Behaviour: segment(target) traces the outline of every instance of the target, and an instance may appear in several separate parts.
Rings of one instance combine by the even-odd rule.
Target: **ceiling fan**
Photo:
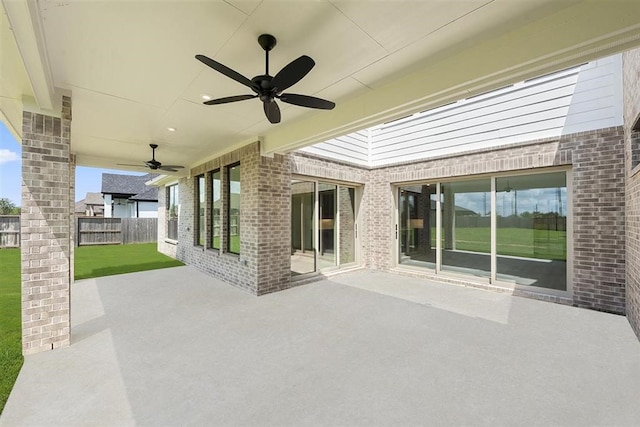
[[[266,57],[265,74],[256,76],[250,79],[214,60],[203,55],[194,56],[201,62],[226,76],[250,88],[255,94],[239,95],[204,101],[205,105],[213,105],[222,104],[255,98],[259,98],[263,103],[264,112],[270,123],[280,123],[281,113],[275,99],[279,99],[283,102],[299,106],[318,109],[330,110],[335,107],[335,103],[311,96],[282,92],[298,82],[311,71],[316,63],[309,56],[303,55],[291,62],[273,77],[269,73],[269,52],[276,46],[276,38],[269,34],[263,34],[258,37],[258,42],[265,51]]]
[[[159,170],[173,172],[177,172],[177,169],[181,169],[185,166],[175,165],[164,165],[160,162],[155,159],[155,150],[159,146],[156,144],[148,144],[152,149],[152,159],[147,161],[143,162],[143,164],[118,164],[116,165],[129,166],[142,167],[146,167],[152,170]]]

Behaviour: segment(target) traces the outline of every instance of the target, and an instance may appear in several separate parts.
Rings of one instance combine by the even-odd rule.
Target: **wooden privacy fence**
[[[115,244],[144,243],[153,242],[157,241],[157,218],[113,218],[91,217],[78,217],[76,220],[76,246]]]
[[[10,248],[19,247],[20,245],[20,215],[0,215],[0,247]]]

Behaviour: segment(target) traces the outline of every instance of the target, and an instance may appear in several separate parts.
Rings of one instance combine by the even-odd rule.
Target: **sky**
[[[0,122],[0,198],[8,198],[17,206],[21,206],[21,145],[17,142],[12,134],[7,128],[1,120]],[[101,192],[102,173],[126,174],[131,175],[143,175],[145,172],[136,172],[104,169],[76,166],[76,187],[75,202],[84,199],[87,192]]]

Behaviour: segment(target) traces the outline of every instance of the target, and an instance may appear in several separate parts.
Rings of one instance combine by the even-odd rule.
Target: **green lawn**
[[[21,342],[20,249],[0,249],[0,413],[1,413],[23,362],[21,351]],[[81,279],[171,267],[184,265],[180,262],[157,252],[156,242],[149,244],[114,245],[106,246],[88,246],[75,248],[75,279]]]
[[[23,357],[21,353],[21,326],[20,263],[20,249],[0,249],[0,256],[0,413],[1,413],[23,362]]]
[[[496,232],[497,254],[541,259],[566,260],[566,231],[542,230],[518,228],[498,228]],[[490,229],[486,227],[460,227],[455,230],[456,249],[477,252],[490,253]],[[435,247],[435,229],[432,228],[432,246]],[[442,240],[444,246],[444,236]]]
[[[83,246],[75,248],[75,280],[95,277],[99,277],[141,271],[171,267],[184,265],[181,262],[166,256],[158,252],[156,243],[146,244],[115,245],[95,246]]]

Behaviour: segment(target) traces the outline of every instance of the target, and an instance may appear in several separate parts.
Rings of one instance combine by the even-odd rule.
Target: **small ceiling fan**
[[[143,164],[116,164],[118,165],[127,166],[142,167],[146,167],[152,170],[159,170],[173,172],[177,172],[177,169],[181,169],[185,166],[175,165],[164,165],[160,162],[155,159],[155,150],[159,146],[156,144],[148,144],[152,149],[152,159],[147,161],[143,162]]]
[[[204,101],[205,105],[213,105],[222,104],[255,98],[259,98],[263,103],[264,112],[269,122],[274,124],[281,122],[281,113],[275,99],[279,99],[283,102],[303,107],[330,110],[336,106],[333,102],[311,96],[282,92],[298,82],[311,71],[316,63],[309,56],[303,55],[291,62],[273,77],[269,73],[269,52],[276,46],[276,38],[269,34],[263,34],[258,37],[258,42],[265,51],[266,59],[265,74],[256,76],[250,79],[220,63],[204,55],[195,55],[196,59],[226,76],[250,88],[255,94],[239,95]]]

